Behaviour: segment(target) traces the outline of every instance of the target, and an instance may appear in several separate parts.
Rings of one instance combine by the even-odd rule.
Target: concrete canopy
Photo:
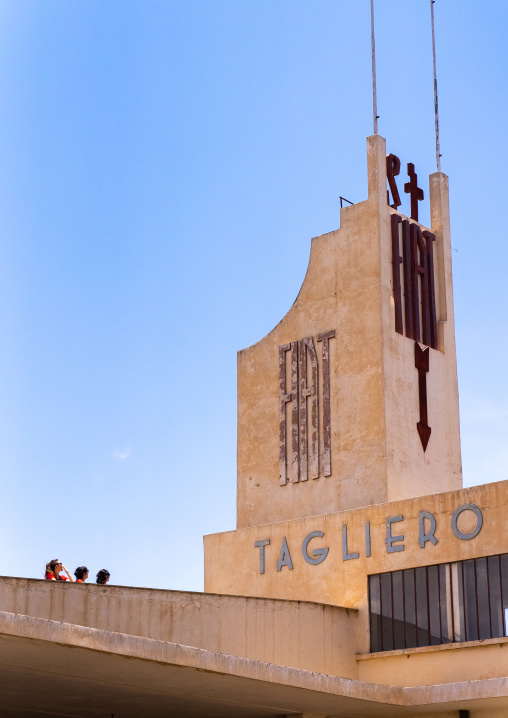
[[[5,718],[24,716],[68,716],[88,718],[157,718],[170,715],[191,718],[205,715],[220,718],[252,718],[306,714],[329,716],[411,716],[429,714],[450,715],[467,705],[489,710],[489,715],[505,715],[508,710],[508,679],[495,679],[437,686],[404,688],[379,685],[279,666],[161,641],[2,612],[0,616],[0,714]]]

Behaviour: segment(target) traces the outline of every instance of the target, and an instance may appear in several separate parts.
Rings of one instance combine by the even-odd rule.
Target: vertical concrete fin
[[[384,138],[379,135],[372,135],[367,138],[367,157],[368,179],[368,201],[376,203],[380,211],[388,214],[386,168],[386,142]]]
[[[449,214],[449,197],[448,176],[441,172],[437,172],[430,175],[429,179],[430,199],[431,227],[436,236],[435,255],[435,270],[436,304],[438,327],[438,347],[440,351],[446,351],[445,343],[444,322],[453,321],[453,299],[451,249],[450,219]]]

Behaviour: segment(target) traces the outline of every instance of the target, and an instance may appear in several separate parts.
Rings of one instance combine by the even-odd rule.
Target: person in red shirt
[[[88,577],[89,573],[88,568],[85,566],[80,566],[82,567],[78,567],[75,571],[74,574],[76,578],[76,583],[84,583]]]
[[[59,559],[54,559],[46,564],[45,580],[55,580],[68,581],[73,582],[73,579],[66,567],[62,563]],[[67,575],[67,577],[60,574],[63,570]]]

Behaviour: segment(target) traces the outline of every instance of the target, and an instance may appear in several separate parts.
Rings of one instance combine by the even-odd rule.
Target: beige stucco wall
[[[100,587],[93,584],[67,584],[34,579],[0,577],[0,611],[41,618],[118,633],[139,636],[198,648],[239,657],[327,674],[354,677],[358,670],[356,660],[356,639],[357,611],[313,603],[251,598],[114,586]]]
[[[368,606],[368,575],[384,572],[502,553],[507,551],[506,520],[506,507],[508,500],[508,481],[341,512],[255,527],[251,527],[205,537],[205,591],[285,598],[293,600],[309,600],[355,608],[360,610],[360,629],[357,647],[358,653],[367,653],[369,649]],[[467,503],[478,505],[483,515],[483,527],[477,537],[470,540],[461,540],[452,533],[451,520],[454,510]],[[437,545],[426,543],[425,548],[419,548],[419,511],[429,511],[435,516]],[[328,546],[329,552],[325,560],[317,565],[309,565],[302,556],[302,542],[309,533],[317,530],[324,532],[323,538],[314,538],[309,545],[310,550]],[[403,515],[403,522],[392,524],[392,535],[404,534],[404,551],[386,553],[386,518]],[[286,566],[277,572],[276,565],[284,536],[287,541],[293,565],[292,571]],[[343,560],[342,525],[347,525],[349,553],[360,553],[357,559]],[[265,574],[260,574],[260,549],[255,547],[255,541],[270,539],[266,550]],[[474,528],[476,518],[468,511],[462,515],[458,528],[465,532]],[[371,522],[371,557],[365,555],[365,522]]]
[[[480,681],[508,675],[508,638],[501,638],[457,644],[452,644],[366,655],[358,657],[359,680],[397,686],[407,686],[411,685],[430,686],[461,681]]]
[[[237,527],[244,527],[315,515],[458,488],[462,486],[453,314],[447,177],[440,173],[430,176],[432,229],[436,232],[435,265],[440,344],[441,351],[430,349],[430,371],[427,379],[429,418],[432,433],[426,453],[422,448],[415,424],[419,419],[418,374],[414,364],[414,341],[394,332],[390,215],[394,212],[386,203],[386,179],[385,140],[378,136],[368,138],[368,200],[341,210],[341,229],[313,239],[306,276],[297,299],[282,321],[263,339],[238,354],[238,466]],[[331,376],[332,476],[279,486],[279,407],[278,346],[317,334],[335,329],[335,339],[330,340]],[[320,344],[316,344],[320,377],[322,373]]]

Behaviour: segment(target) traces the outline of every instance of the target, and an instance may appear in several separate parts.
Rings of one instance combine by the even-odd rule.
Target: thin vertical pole
[[[435,45],[434,15],[433,5],[436,0],[430,0],[431,15],[432,35],[433,63],[434,87],[434,99],[435,121],[436,147],[436,157],[437,171],[441,172],[441,165],[440,160],[441,156],[440,152],[439,129],[438,101],[437,86],[436,58]]]
[[[373,94],[373,118],[374,134],[378,134],[378,128],[377,101],[376,76],[375,47],[374,22],[374,7],[373,0],[371,0],[371,35],[372,57],[372,72]]]

